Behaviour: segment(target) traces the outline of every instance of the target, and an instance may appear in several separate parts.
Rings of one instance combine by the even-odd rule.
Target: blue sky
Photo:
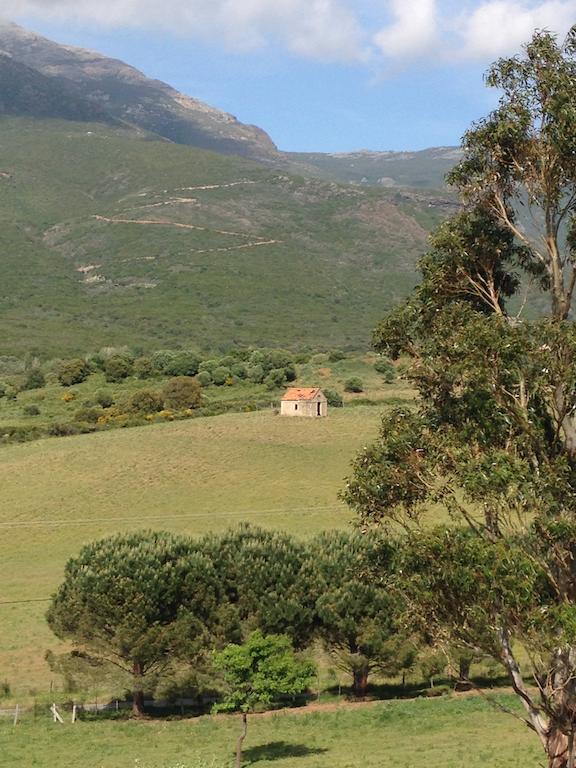
[[[265,129],[282,150],[346,152],[356,149],[402,150],[457,144],[470,122],[485,115],[495,104],[498,96],[484,87],[482,74],[495,57],[517,53],[535,28],[548,28],[562,36],[576,20],[576,0],[316,0],[113,0],[3,0],[2,13],[8,18],[60,42],[90,48],[121,59],[187,93]]]

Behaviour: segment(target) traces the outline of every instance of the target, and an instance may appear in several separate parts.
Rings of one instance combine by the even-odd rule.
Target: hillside
[[[0,300],[0,330],[3,354],[37,351],[43,356],[93,350],[105,345],[127,344],[152,349],[183,344],[205,349],[241,344],[299,347],[366,347],[371,329],[386,308],[406,294],[415,282],[414,260],[425,250],[428,230],[455,205],[444,195],[353,187],[289,176],[245,160],[155,140],[141,132],[97,124],[5,117],[0,119],[0,221],[2,228],[0,263],[4,277]]]

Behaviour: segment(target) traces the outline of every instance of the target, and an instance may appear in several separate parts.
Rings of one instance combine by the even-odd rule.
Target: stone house
[[[327,416],[327,400],[322,391],[318,388],[302,388],[294,387],[287,390],[282,399],[280,414],[284,416],[323,417]]]

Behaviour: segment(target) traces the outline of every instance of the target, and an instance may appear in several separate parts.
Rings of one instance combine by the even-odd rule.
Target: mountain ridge
[[[387,187],[444,188],[444,176],[459,157],[458,148],[442,147],[412,152],[373,151],[365,149],[353,152],[303,153],[281,151],[262,128],[242,123],[232,115],[176,90],[162,81],[150,78],[125,62],[85,49],[58,43],[0,18],[0,51],[10,56],[13,61],[29,68],[30,86],[28,90],[37,91],[39,82],[34,72],[45,78],[46,91],[58,103],[58,91],[64,103],[74,101],[77,115],[84,113],[108,122],[119,121],[177,143],[250,158],[266,165],[281,168],[293,173],[347,183]],[[34,102],[30,99],[28,113],[32,116],[47,116],[39,113]],[[0,101],[7,81],[0,77]],[[70,119],[66,113],[58,115],[55,105],[52,116]],[[82,98],[87,103],[81,108]]]

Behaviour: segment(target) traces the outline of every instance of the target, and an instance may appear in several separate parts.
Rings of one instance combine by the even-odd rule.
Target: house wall
[[[327,416],[327,403],[326,398],[318,397],[313,400],[301,401],[281,401],[281,407],[280,414],[284,416],[300,417],[307,417],[318,418],[318,403],[320,406],[320,416],[323,417]]]

